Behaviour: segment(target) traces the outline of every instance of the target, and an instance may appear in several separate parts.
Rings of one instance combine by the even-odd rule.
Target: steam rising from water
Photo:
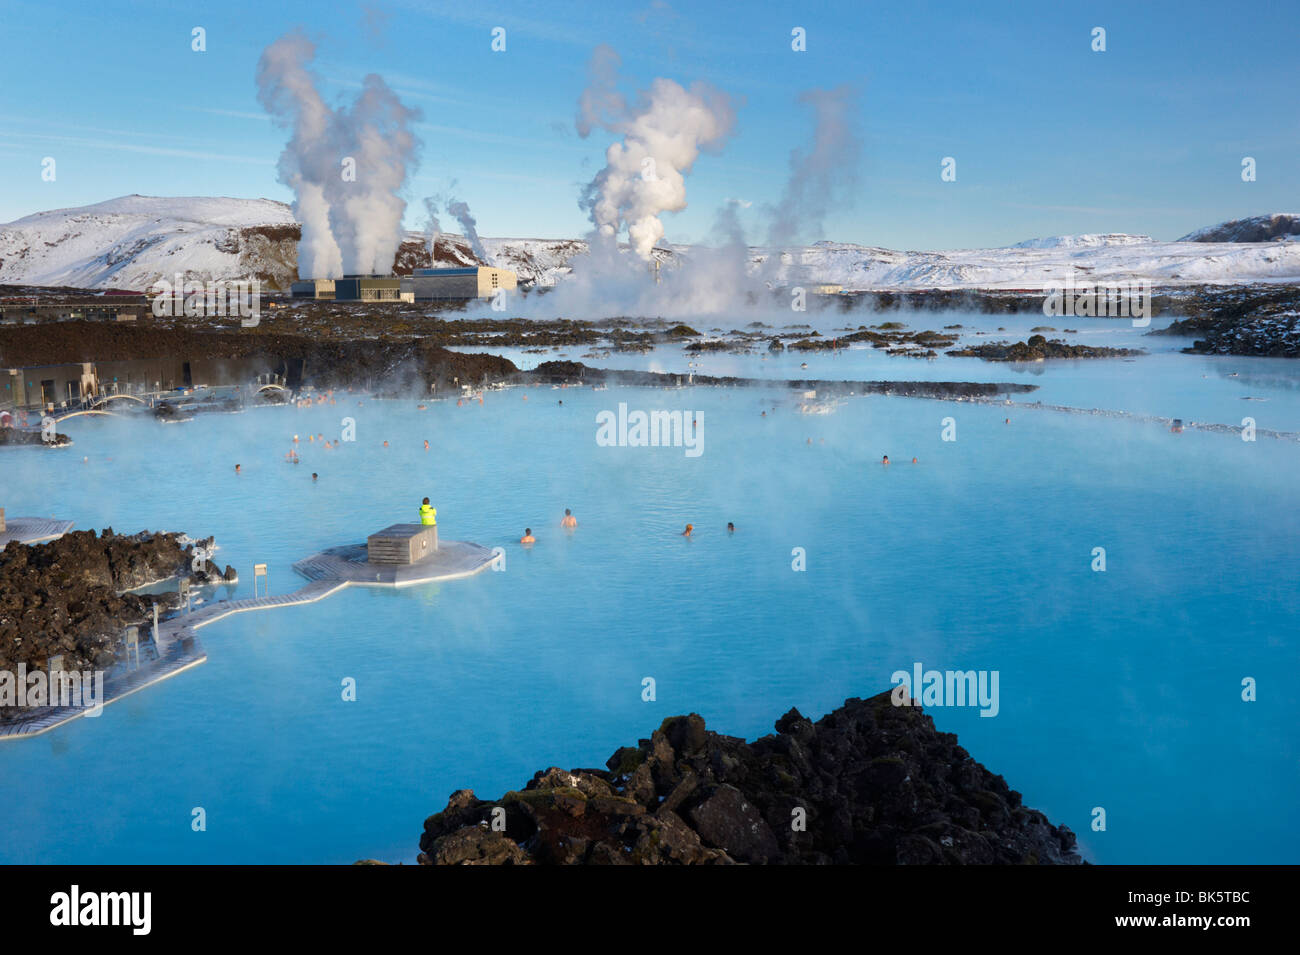
[[[329,108],[319,92],[316,76],[307,68],[315,54],[315,45],[299,30],[279,38],[264,50],[256,72],[259,100],[280,126],[293,130],[279,161],[279,179],[295,193],[294,212],[302,227],[298,261],[300,277],[336,278],[345,274],[390,273],[401,239],[401,222],[406,204],[400,193],[415,162],[418,141],[409,127],[420,113],[406,107],[376,73],[365,76],[361,91],[349,107]]]

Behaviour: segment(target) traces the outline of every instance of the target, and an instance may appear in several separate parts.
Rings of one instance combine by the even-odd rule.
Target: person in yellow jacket
[[[419,510],[422,525],[436,525],[436,509],[431,506],[429,498],[425,496]]]

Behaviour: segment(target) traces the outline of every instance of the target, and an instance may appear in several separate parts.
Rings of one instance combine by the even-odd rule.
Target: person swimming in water
[[[884,455],[882,459],[882,465],[887,467],[890,463],[888,455]]]
[[[520,539],[520,544],[531,544],[535,543],[535,539],[531,532],[531,528],[526,528],[524,534]]]
[[[570,509],[566,507],[564,519],[562,519],[561,526],[565,528],[576,528],[577,524],[577,520],[572,514]]]
[[[693,524],[688,523],[685,528],[681,535],[687,538],[691,537],[693,530]]]
[[[237,474],[241,473],[241,465],[236,463],[235,467],[235,471]]]
[[[728,522],[727,526],[727,530],[729,534],[734,534],[735,530],[735,526],[733,522]]]
[[[312,473],[312,479],[315,483],[318,479],[318,474],[315,472]]]

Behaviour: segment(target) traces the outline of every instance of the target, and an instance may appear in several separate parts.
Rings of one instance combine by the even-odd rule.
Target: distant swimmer
[[[235,468],[235,473],[238,473],[237,474],[241,473],[241,465],[236,463]]]
[[[761,416],[765,418],[767,413],[765,409],[764,411],[761,412]]]
[[[430,505],[430,499],[424,496],[419,511],[422,525],[436,525],[436,509]]]
[[[918,463],[918,459],[914,456],[911,463],[916,464]]]
[[[417,404],[417,410],[426,410],[427,406],[423,404],[419,404],[418,406]]]
[[[882,459],[882,465],[887,467],[890,463],[888,455],[884,455]]]
[[[728,522],[727,526],[727,530],[729,534],[734,534],[735,530],[735,526],[733,522]]]
[[[562,519],[561,526],[567,528],[576,528],[577,524],[576,517],[573,516],[570,509],[566,508],[564,518]]]
[[[688,523],[685,528],[681,535],[682,536],[689,538],[691,537],[693,530],[693,525]]]
[[[524,534],[520,539],[520,544],[531,544],[535,543],[535,539],[531,532],[531,528],[526,528]]]
[[[293,443],[295,444],[299,443],[299,437],[296,433],[293,437]]]
[[[312,473],[312,479],[315,483],[318,479],[318,474],[315,472]]]
[[[383,440],[383,447],[386,448],[390,445],[386,439],[384,442]]]
[[[426,451],[430,449],[429,441],[427,439],[423,441],[424,447]]]

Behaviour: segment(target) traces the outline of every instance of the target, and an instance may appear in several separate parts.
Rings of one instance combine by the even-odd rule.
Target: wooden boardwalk
[[[348,586],[350,582],[341,580],[312,581],[296,591],[287,594],[218,602],[159,622],[157,641],[160,654],[177,642],[192,637],[198,629],[235,614],[312,603],[332,595]]]

